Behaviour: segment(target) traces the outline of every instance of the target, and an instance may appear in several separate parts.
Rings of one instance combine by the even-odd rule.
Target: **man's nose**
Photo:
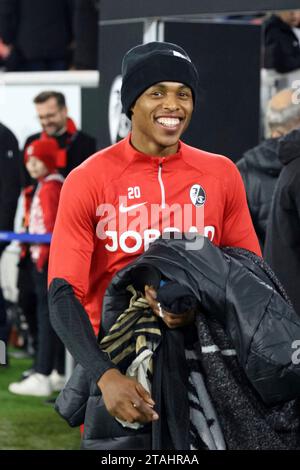
[[[178,100],[176,95],[172,94],[167,94],[164,100],[163,105],[165,109],[176,110],[179,108]]]

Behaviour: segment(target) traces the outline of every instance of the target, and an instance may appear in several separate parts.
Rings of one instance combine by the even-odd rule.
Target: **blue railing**
[[[43,234],[38,234],[20,233],[1,231],[0,232],[0,243],[3,242],[10,242],[15,240],[19,241],[23,243],[50,243],[51,241],[52,234],[51,233]]]

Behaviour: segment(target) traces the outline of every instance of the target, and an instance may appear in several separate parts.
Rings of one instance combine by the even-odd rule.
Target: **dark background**
[[[188,0],[184,1],[180,0],[101,0],[101,21],[125,19],[170,16],[178,15],[183,16],[199,14],[231,13],[244,12],[263,11],[281,9],[299,9],[299,0]]]
[[[101,149],[111,144],[109,134],[108,119],[108,105],[110,89],[113,81],[117,75],[121,74],[121,65],[124,54],[131,48],[143,41],[143,22],[139,23],[108,26],[102,26],[100,29],[99,66],[100,74],[100,91],[98,103],[100,114],[97,119],[98,127],[98,141]]]
[[[165,23],[165,41],[177,43],[187,50],[198,70],[200,78],[199,100],[193,117],[190,126],[184,136],[184,140],[191,145],[213,152],[228,155],[234,162],[241,157],[244,151],[256,145],[259,139],[260,65],[261,31],[260,26],[241,24],[170,23]]]

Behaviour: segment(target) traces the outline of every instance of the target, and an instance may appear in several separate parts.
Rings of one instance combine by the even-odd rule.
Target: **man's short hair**
[[[266,137],[269,137],[269,133],[276,130],[278,128],[284,128],[288,129],[292,127],[300,127],[300,103],[293,102],[293,90],[285,89],[280,92],[271,99],[267,105],[265,118],[266,122],[266,129],[267,133]],[[284,103],[283,101],[279,107],[277,102],[274,107],[274,98],[279,97],[284,96]]]
[[[62,108],[66,106],[66,101],[65,97],[62,92],[50,91],[46,91],[39,93],[34,99],[34,103],[36,104],[40,104],[44,103],[50,99],[52,98],[56,99],[58,107]]]

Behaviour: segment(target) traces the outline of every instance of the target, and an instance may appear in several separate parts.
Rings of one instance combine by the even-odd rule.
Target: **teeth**
[[[172,127],[176,126],[180,123],[180,119],[178,118],[167,118],[161,117],[163,118],[158,118],[157,121],[162,125],[166,127]]]

